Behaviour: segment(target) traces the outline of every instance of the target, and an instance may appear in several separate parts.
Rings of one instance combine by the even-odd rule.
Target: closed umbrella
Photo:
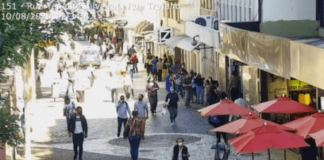
[[[263,126],[265,122],[270,125],[278,127],[278,129],[288,131],[293,131],[295,130],[272,122],[261,119],[256,116],[250,115],[244,117],[243,118],[232,122],[211,130],[211,132],[223,132],[233,134],[243,134],[248,132],[256,128]]]
[[[313,138],[314,140],[315,138],[316,145],[319,147],[324,147],[324,129],[322,130],[321,130],[315,133],[309,135]]]
[[[322,113],[315,113],[315,114],[302,118],[289,122],[283,125],[285,126],[296,130],[296,134],[306,139],[310,137],[309,134],[316,133],[316,132],[321,130],[324,129],[324,114]]]
[[[275,126],[271,125],[269,125],[265,122],[263,126],[257,128],[245,134],[230,141],[230,142],[239,154],[240,153],[252,153],[252,159],[254,159],[253,154],[253,153],[268,150],[269,156],[269,160],[270,158],[270,148],[279,149],[297,148],[310,146],[302,139],[302,138],[298,136],[288,132],[280,130],[280,129]],[[286,153],[285,155],[285,160],[286,158]]]
[[[261,113],[267,113],[282,114],[286,114],[305,113],[315,113],[316,111],[315,109],[311,107],[292,100],[284,95],[283,96],[277,99],[266,102],[253,106],[254,109]]]
[[[211,105],[202,109],[198,110],[202,116],[209,117],[207,116],[222,115],[248,115],[252,111],[248,109],[236,104],[229,100],[225,99],[226,100],[223,100],[219,103]],[[253,114],[255,114],[254,112]]]

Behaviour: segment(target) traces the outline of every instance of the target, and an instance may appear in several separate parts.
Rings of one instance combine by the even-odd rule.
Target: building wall
[[[218,13],[218,19],[221,20],[225,20],[233,22],[243,22],[254,21],[258,21],[259,17],[258,10],[258,0],[218,0],[216,4],[216,6]]]
[[[276,36],[283,37],[291,38],[294,37],[313,37],[318,35],[317,28],[318,25],[316,21],[312,20],[292,20],[288,21],[282,20],[278,20],[280,21],[262,23],[260,27],[260,32]]]
[[[263,0],[262,11],[262,22],[264,23],[269,21],[288,20],[286,21],[295,20],[311,20],[315,21],[316,19],[316,0]]]
[[[264,0],[262,6],[262,23],[260,29],[262,34],[264,33],[282,37],[308,37],[317,36],[317,29],[316,31],[318,25],[316,21],[316,0]]]

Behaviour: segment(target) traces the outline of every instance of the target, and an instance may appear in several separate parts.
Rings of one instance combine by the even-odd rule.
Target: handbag
[[[149,64],[145,63],[144,66],[144,68],[147,68],[147,65]]]
[[[63,111],[63,116],[66,116],[67,108],[64,108]]]
[[[127,124],[125,128],[123,133],[123,137],[126,139],[129,135],[130,131],[130,126]]]

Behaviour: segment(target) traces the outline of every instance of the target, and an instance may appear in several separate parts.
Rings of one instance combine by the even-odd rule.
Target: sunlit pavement
[[[185,109],[182,101],[178,113],[175,127],[170,127],[169,115],[163,116],[161,113],[163,101],[166,95],[164,88],[164,83],[159,83],[160,88],[159,93],[157,115],[153,117],[151,115],[146,124],[146,138],[141,143],[139,156],[141,160],[148,159],[167,160],[171,159],[173,146],[177,137],[183,137],[191,155],[191,160],[211,160],[214,156],[214,150],[209,149],[216,142],[215,135],[208,133],[211,128],[206,119],[201,118],[196,111],[197,108]],[[116,136],[117,124],[117,116],[115,106],[111,101],[110,91],[108,89],[110,79],[108,74],[109,70],[109,61],[104,61],[100,69],[96,70],[96,79],[92,88],[88,87],[85,91],[85,103],[76,104],[83,107],[83,112],[88,121],[89,129],[88,137],[84,143],[84,160],[125,160],[130,158],[128,141]],[[67,86],[67,76],[65,72],[63,79],[60,79],[56,69],[49,68],[42,77],[42,88],[49,88],[54,81],[60,82],[60,97],[56,102],[49,96],[44,93],[43,98],[37,100],[37,104],[33,107],[32,134],[34,159],[52,159],[59,160],[72,159],[73,153],[72,140],[68,136],[65,117],[63,117],[63,99]],[[144,92],[147,79],[148,78],[142,64],[139,64],[140,73],[135,74],[134,79],[134,87],[135,97]],[[251,159],[250,155],[243,156],[237,155],[233,149],[231,149],[230,159]],[[87,82],[88,80],[86,71],[82,70],[76,74]],[[256,154],[256,159],[265,159],[266,153]],[[281,151],[272,151],[272,155],[280,155],[282,152],[282,156],[277,156],[283,159],[283,152]],[[88,42],[77,42],[77,47],[86,46]],[[128,102],[132,110],[135,99],[131,98]],[[74,101],[76,96],[70,90],[70,95]],[[287,156],[293,158],[292,152],[287,152]],[[58,61],[57,53],[52,60]],[[124,91],[120,88],[119,91]]]

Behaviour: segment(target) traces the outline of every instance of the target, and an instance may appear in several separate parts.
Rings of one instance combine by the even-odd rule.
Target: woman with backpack
[[[141,139],[145,139],[142,136],[143,131],[142,126],[142,122],[141,118],[138,117],[138,111],[133,111],[132,114],[133,118],[129,119],[127,123],[127,125],[124,131],[124,137],[125,139],[128,138],[130,145],[130,152],[132,160],[138,160],[138,155],[139,147]]]
[[[65,106],[63,112],[63,113],[66,118],[67,126],[67,130],[69,130],[69,123],[72,116],[74,115],[75,111],[75,106],[74,102],[71,102],[69,97],[67,96],[64,97]]]

